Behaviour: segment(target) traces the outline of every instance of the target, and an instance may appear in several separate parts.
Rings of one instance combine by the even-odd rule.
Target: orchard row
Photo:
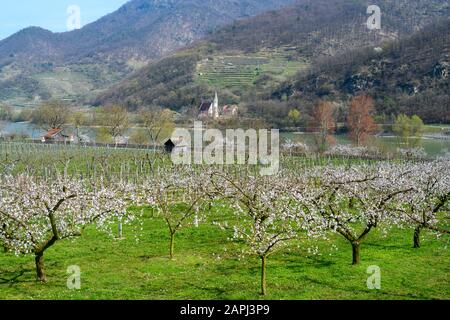
[[[244,242],[247,254],[257,255],[261,260],[261,293],[266,294],[266,267],[268,258],[272,253],[293,241],[310,245],[316,239],[328,238],[332,233],[339,234],[347,240],[352,249],[352,264],[360,263],[360,248],[370,232],[377,228],[387,232],[392,228],[409,228],[411,232],[414,247],[420,247],[421,230],[428,229],[440,236],[449,234],[450,202],[450,158],[441,158],[432,162],[410,163],[396,163],[382,162],[371,164],[301,167],[296,171],[291,168],[273,176],[261,176],[252,171],[231,167],[227,169],[222,168],[181,166],[161,168],[152,174],[133,180],[117,178],[107,179],[100,176],[86,178],[70,176],[63,172],[55,178],[49,179],[27,173],[13,174],[5,172],[0,175],[0,244],[5,250],[19,254],[34,254],[37,276],[40,281],[46,282],[44,259],[45,251],[60,240],[81,236],[86,226],[93,225],[102,230],[111,232],[114,225],[144,220],[139,210],[128,210],[132,207],[152,207],[166,223],[170,235],[169,254],[173,259],[176,235],[179,231],[190,226],[211,222],[208,215],[213,207],[224,208],[233,213],[233,219],[225,216],[212,221],[217,227],[232,234],[230,240]]]

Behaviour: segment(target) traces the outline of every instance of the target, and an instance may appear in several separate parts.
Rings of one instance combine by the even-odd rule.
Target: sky
[[[130,0],[11,0],[0,0],[0,40],[5,38],[24,28],[31,26],[38,26],[54,32],[61,32],[68,31],[68,20],[73,21],[70,18],[74,16],[68,13],[68,7],[75,5],[80,9],[80,21],[82,26],[94,21],[109,13],[114,11]]]

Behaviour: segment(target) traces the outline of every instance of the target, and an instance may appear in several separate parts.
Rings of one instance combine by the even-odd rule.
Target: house
[[[114,140],[113,138],[115,144],[118,145],[127,145],[129,142],[130,138],[127,136],[116,136],[118,137],[114,137]]]
[[[54,142],[61,143],[71,143],[75,141],[74,136],[72,135],[65,134],[63,129],[61,128],[54,128],[49,130],[42,136],[41,141],[44,143],[50,143]]]
[[[164,148],[167,153],[172,153],[172,152],[176,145],[175,144],[172,140],[173,139],[170,139],[166,141],[164,145]]]
[[[237,105],[225,105],[223,108],[223,112],[222,112],[224,116],[230,117],[234,117],[238,115],[238,113],[239,109]]]

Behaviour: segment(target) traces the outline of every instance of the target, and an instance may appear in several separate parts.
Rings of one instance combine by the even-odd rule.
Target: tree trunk
[[[422,226],[417,226],[414,232],[414,248],[419,248],[421,247],[420,236],[422,228]]]
[[[38,280],[42,282],[47,282],[47,281],[44,268],[44,253],[42,252],[38,252],[36,253],[35,254],[35,260],[37,276]]]
[[[261,293],[262,295],[266,295],[266,256],[262,256],[261,259]]]
[[[170,237],[170,259],[172,260],[174,256],[174,238],[175,234],[171,234]]]
[[[123,239],[123,224],[121,223],[119,223],[118,232],[118,239]]]
[[[355,265],[359,264],[360,262],[360,243],[358,242],[352,242],[352,264]]]

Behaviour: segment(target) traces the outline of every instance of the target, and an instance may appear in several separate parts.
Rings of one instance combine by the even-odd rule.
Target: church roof
[[[203,102],[200,106],[200,112],[208,112],[212,105],[212,103],[210,102]]]

